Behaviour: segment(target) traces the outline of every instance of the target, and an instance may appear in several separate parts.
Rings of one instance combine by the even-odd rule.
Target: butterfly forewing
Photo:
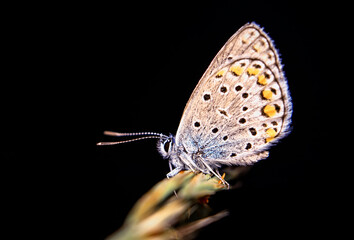
[[[266,157],[264,150],[277,140],[283,137],[286,133],[290,124],[291,104],[286,82],[281,67],[278,55],[269,37],[255,24],[251,23],[244,26],[231,37],[216,56],[194,90],[185,108],[176,136],[176,143],[182,145],[190,153],[200,152],[205,160],[229,164],[246,164]]]

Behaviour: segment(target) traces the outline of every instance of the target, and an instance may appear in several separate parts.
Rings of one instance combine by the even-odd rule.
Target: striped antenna
[[[119,137],[134,136],[144,136],[138,138],[127,140],[111,142],[98,142],[97,145],[100,146],[109,145],[113,145],[131,142],[145,139],[158,138],[167,138],[167,136],[160,133],[150,132],[146,132],[128,133],[121,133],[109,131],[104,131],[104,135]]]

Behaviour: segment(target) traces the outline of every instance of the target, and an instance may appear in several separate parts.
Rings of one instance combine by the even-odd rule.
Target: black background
[[[305,236],[331,233],[332,229],[324,227],[328,222],[327,216],[333,209],[330,203],[323,203],[334,195],[330,170],[324,170],[330,153],[327,147],[329,136],[325,118],[330,90],[323,65],[326,29],[331,28],[328,7],[285,2],[253,1],[206,1],[201,3],[178,3],[170,4],[136,3],[116,5],[44,6],[15,6],[5,20],[7,49],[5,68],[8,73],[2,89],[3,114],[2,147],[5,178],[7,221],[11,233],[54,238],[63,235],[69,238],[103,239],[121,226],[127,214],[136,201],[168,172],[168,163],[158,155],[155,139],[108,147],[97,147],[94,143],[113,139],[102,135],[104,130],[123,132],[150,131],[175,134],[185,105],[198,81],[215,55],[233,33],[247,22],[256,22],[270,35],[280,53],[293,102],[292,133],[271,150],[269,158],[256,164],[243,180],[242,188],[218,193],[209,201],[215,212],[225,209],[230,210],[230,216],[201,230],[199,239],[225,238],[240,239],[256,237],[276,237]]]

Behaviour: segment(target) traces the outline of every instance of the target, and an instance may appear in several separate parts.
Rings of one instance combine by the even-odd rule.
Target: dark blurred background
[[[5,167],[8,204],[4,206],[9,212],[8,224],[16,227],[10,232],[15,235],[37,216],[40,220],[29,231],[38,236],[57,236],[71,229],[79,236],[91,239],[103,239],[121,226],[127,214],[136,201],[169,171],[168,163],[158,155],[155,139],[121,145],[98,147],[94,143],[113,139],[102,135],[104,130],[123,132],[150,131],[175,134],[184,108],[195,86],[213,58],[226,41],[245,23],[255,21],[270,35],[281,55],[293,102],[292,133],[271,149],[269,158],[256,164],[243,179],[241,188],[219,193],[210,199],[210,205],[216,212],[225,209],[231,211],[228,217],[202,230],[198,239],[226,238],[239,239],[258,237],[284,237],[326,233],[331,229],[322,227],[331,208],[330,204],[320,204],[333,195],[332,172],[325,169],[330,153],[328,149],[329,131],[325,121],[329,106],[323,103],[329,98],[329,86],[323,66],[325,41],[328,29],[333,29],[328,15],[330,7],[294,2],[244,1],[205,1],[200,3],[125,3],[114,5],[95,4],[46,6],[14,6],[5,22],[8,55],[5,67],[9,73],[2,89],[4,119],[2,143]],[[67,233],[68,239],[76,235]]]

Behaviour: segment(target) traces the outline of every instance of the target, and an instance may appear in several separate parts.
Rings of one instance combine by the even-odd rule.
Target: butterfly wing
[[[268,35],[257,24],[251,23],[245,25],[230,38],[217,54],[195,88],[185,108],[176,136],[176,145],[182,145],[188,153],[199,153],[205,159],[212,163],[233,164],[241,165],[250,163],[266,157],[267,155],[266,149],[279,139],[285,136],[289,128],[291,113],[291,101],[285,77],[283,73],[278,55]]]

